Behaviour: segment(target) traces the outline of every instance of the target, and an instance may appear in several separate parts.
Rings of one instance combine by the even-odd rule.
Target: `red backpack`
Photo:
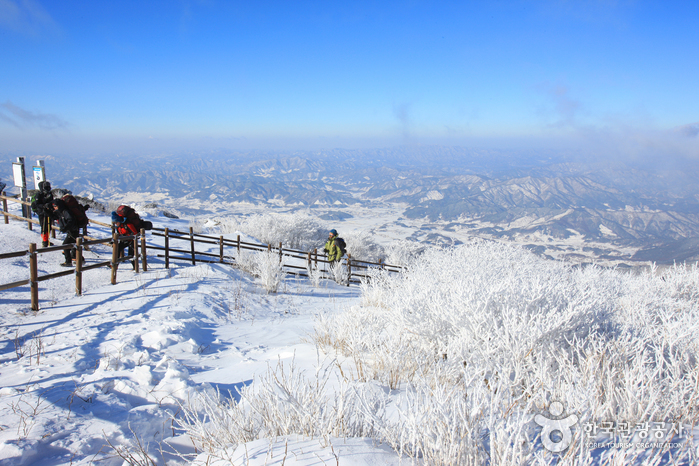
[[[137,234],[141,227],[142,222],[139,215],[135,211],[134,209],[126,205],[121,205],[117,208],[116,212],[119,216],[127,220],[117,226],[117,231],[122,235],[130,235]]]
[[[66,205],[74,219],[78,227],[82,228],[87,226],[89,220],[85,212],[86,208],[78,202],[72,194],[67,194],[62,197],[62,200]]]

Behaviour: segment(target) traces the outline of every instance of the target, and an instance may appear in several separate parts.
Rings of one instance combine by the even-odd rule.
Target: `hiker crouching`
[[[153,226],[151,222],[142,220],[131,206],[121,205],[111,213],[112,222],[116,230],[120,236],[130,236],[139,234],[141,229],[150,230]],[[126,252],[126,257],[134,257],[135,253],[133,246],[133,241],[129,240],[120,240],[118,246],[118,253],[120,258],[124,256],[124,252]],[[135,259],[130,262],[135,270]]]

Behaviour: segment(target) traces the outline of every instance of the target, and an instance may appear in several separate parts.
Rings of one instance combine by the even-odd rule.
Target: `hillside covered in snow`
[[[40,282],[40,311],[31,312],[27,285],[0,292],[3,337],[0,397],[0,465],[156,464],[160,465],[377,464],[689,464],[697,460],[695,443],[699,378],[697,328],[699,269],[691,265],[630,272],[591,266],[582,268],[537,257],[523,248],[476,240],[456,247],[416,250],[402,258],[408,268],[398,276],[378,270],[360,286],[343,286],[328,278],[286,275],[271,293],[253,264],[265,258],[254,254],[235,257],[240,266],[178,262],[165,269],[162,257],[150,252],[148,273],[119,268],[117,285],[109,285],[110,269],[103,267],[85,272],[83,296],[75,296],[73,275]],[[15,221],[0,225],[0,253],[24,249],[39,236]],[[0,284],[21,280],[27,276],[27,258],[4,259]],[[60,270],[60,252],[39,255],[40,275]],[[158,226],[185,230],[190,221],[160,217],[141,211]],[[570,438],[546,431],[547,421],[570,421]],[[109,246],[94,246],[86,255],[88,265],[110,256]],[[219,233],[226,223],[220,220],[197,224],[197,229]],[[90,227],[94,236],[108,235],[99,227]],[[163,239],[150,235],[148,244],[159,245]]]

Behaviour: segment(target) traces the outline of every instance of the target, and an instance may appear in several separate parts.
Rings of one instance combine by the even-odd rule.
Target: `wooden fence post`
[[[312,253],[309,251],[307,255],[307,266],[309,270],[312,270]]]
[[[3,209],[4,219],[5,224],[9,224],[9,216],[5,213],[9,211],[8,210],[7,200],[4,197],[2,200]],[[5,191],[2,191],[2,195],[5,196]]]
[[[267,251],[270,252],[271,252],[271,243],[267,245]]]
[[[31,223],[32,215],[31,206],[26,206],[22,206],[27,208],[23,210],[27,211],[27,216],[28,228],[31,232],[33,230],[32,221]],[[27,196],[26,201],[27,202],[31,202],[31,198]]]
[[[168,228],[165,228],[164,231],[165,239],[164,237],[165,257],[165,268],[169,270],[169,232]]]
[[[195,245],[194,238],[193,227],[189,227],[190,239],[191,245],[191,249],[192,265],[196,265],[195,254]]]
[[[279,262],[282,263],[282,257],[283,251],[282,242],[280,242],[279,245]]]
[[[82,296],[82,272],[83,250],[83,246],[82,244],[83,238],[79,237],[76,240],[76,257],[75,280],[75,289],[78,296]]]
[[[31,243],[29,246],[30,277],[31,308],[34,312],[39,310],[38,290],[38,282],[37,249],[36,243]]]
[[[112,236],[113,249],[112,251],[111,274],[111,284],[116,286],[117,280],[117,274],[119,250],[119,245],[118,236],[115,231]]]
[[[139,262],[139,248],[138,239],[139,239],[138,235],[134,235],[132,249],[133,247],[133,270],[137,273],[141,272],[140,271]]]
[[[347,253],[347,257],[348,273],[348,277],[347,286],[350,286],[350,282],[352,273],[351,262],[351,254],[349,253]]]
[[[240,254],[241,244],[240,235],[237,235],[237,249],[238,255]]]
[[[143,272],[147,272],[147,255],[146,240],[146,236],[145,229],[141,229],[141,250],[142,264]]]
[[[222,264],[224,260],[224,240],[222,235],[220,235],[219,240],[219,248],[220,246],[219,255],[219,260]]]
[[[318,253],[317,248],[314,249],[315,265],[315,269],[319,268],[318,267]]]

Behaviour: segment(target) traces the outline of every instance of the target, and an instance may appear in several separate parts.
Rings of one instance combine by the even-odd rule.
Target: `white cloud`
[[[28,111],[17,106],[8,100],[4,103],[0,105],[0,120],[10,124],[17,128],[36,128],[44,130],[50,130],[65,129],[70,126],[68,122],[55,115]]]
[[[39,36],[47,33],[52,35],[58,33],[60,29],[57,23],[45,9],[37,2],[33,0],[0,0],[0,30],[8,30],[31,36]]]

